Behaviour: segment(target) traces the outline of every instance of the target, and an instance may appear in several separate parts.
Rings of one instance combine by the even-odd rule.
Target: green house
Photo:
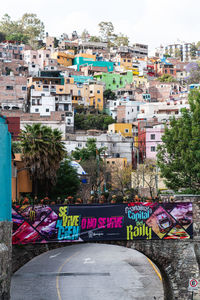
[[[95,75],[94,76],[97,80],[105,83],[105,87],[107,91],[107,89],[113,90],[116,90],[120,88],[124,88],[126,85],[127,84],[131,84],[133,80],[133,75],[132,71],[128,71],[126,72],[121,74],[117,73],[103,73]]]

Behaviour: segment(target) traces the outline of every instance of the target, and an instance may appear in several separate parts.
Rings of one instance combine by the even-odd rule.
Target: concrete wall
[[[11,242],[12,224],[11,222],[0,222],[0,299],[2,300],[6,300],[10,299],[10,288],[11,268],[11,264],[12,266],[11,260],[12,246]]]
[[[1,191],[0,214],[0,299],[5,300],[9,299],[11,260],[11,231],[12,227],[11,218],[11,137],[8,131],[8,126],[5,118],[0,116],[0,146],[1,144],[0,153],[0,183]]]

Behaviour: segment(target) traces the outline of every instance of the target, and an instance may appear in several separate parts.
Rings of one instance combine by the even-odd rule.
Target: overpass
[[[162,275],[165,300],[173,300],[178,299],[185,300],[192,299],[192,292],[188,291],[189,279],[193,278],[199,280],[200,246],[199,248],[200,236],[200,196],[184,196],[176,195],[174,202],[191,202],[193,206],[193,239],[175,240],[133,240],[125,241],[126,240],[119,241],[100,241],[97,243],[103,243],[119,245],[137,250],[145,255],[154,262],[159,269]],[[13,271],[17,270],[17,269],[35,256],[46,251],[59,247],[65,246],[71,243],[54,243],[56,244],[30,245],[32,244],[24,245],[13,245]],[[167,196],[163,197],[163,201],[168,201]]]

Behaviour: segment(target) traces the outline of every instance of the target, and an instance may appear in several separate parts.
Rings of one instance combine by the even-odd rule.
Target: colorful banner
[[[94,241],[113,240],[130,240],[191,239],[193,235],[192,203],[134,203],[129,204],[87,205],[54,205],[52,206],[39,204],[34,206],[27,205],[21,206],[15,206],[12,208],[13,230],[13,244],[41,243],[56,242]]]

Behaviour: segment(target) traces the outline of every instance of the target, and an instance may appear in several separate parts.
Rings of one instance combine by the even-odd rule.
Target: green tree
[[[105,147],[97,148],[96,143],[96,139],[94,138],[90,138],[87,140],[86,147],[81,149],[77,148],[75,149],[77,150],[73,151],[72,155],[75,160],[81,160],[82,162],[85,161],[92,159],[96,159],[98,154],[99,157],[103,152],[104,152],[106,148]]]
[[[129,44],[129,38],[125,35],[121,33],[118,34],[117,33],[114,39],[114,42],[117,47],[118,45],[118,47],[122,45],[123,46],[128,46]]]
[[[163,75],[157,79],[161,82],[176,82],[176,80],[172,75],[168,74],[165,74]]]
[[[54,38],[54,48],[57,48],[59,44],[59,40],[56,38]]]
[[[196,45],[197,49],[200,47],[200,41],[198,41]]]
[[[14,154],[17,153],[22,153],[22,149],[21,144],[19,141],[12,141],[12,151]]]
[[[6,37],[5,33],[1,32],[0,33],[0,42],[4,41],[5,39],[6,41]]]
[[[89,40],[91,42],[101,42],[101,41],[100,37],[96,36],[91,36]]]
[[[86,30],[88,29],[84,29],[81,35],[81,37],[85,42],[87,40],[89,36],[89,32]]]
[[[116,95],[112,90],[108,89],[104,91],[103,96],[105,100],[115,100],[117,98]]]
[[[42,39],[44,35],[44,25],[41,21],[37,16],[36,14],[31,14],[25,13],[22,17],[21,19],[15,21],[11,20],[11,17],[7,14],[5,14],[2,18],[0,22],[0,32],[1,32],[6,35],[6,39],[11,39],[20,41],[25,43],[30,42],[28,43],[32,44],[36,41],[34,40]]]
[[[39,186],[45,193],[48,194],[50,187],[56,183],[56,173],[60,166],[60,162],[61,162],[65,155],[64,143],[62,141],[62,135],[60,131],[56,129],[52,130],[50,127],[44,126],[40,124],[35,124],[33,125],[26,125],[25,128],[21,133],[20,138],[22,149],[23,158],[26,166],[30,171],[32,177],[33,183],[33,191],[35,195],[38,195],[39,189],[38,191]]]
[[[115,121],[112,117],[107,115],[108,114],[103,114],[101,113],[96,115],[92,114],[76,113],[75,116],[74,125],[75,123],[75,129],[78,130],[87,130],[92,129],[103,130],[107,130],[109,124],[115,123]]]
[[[170,55],[168,50],[166,50],[164,54],[164,57],[168,58],[166,57],[171,57],[171,55]]]
[[[194,44],[192,44],[190,50],[190,54],[192,58],[195,58],[196,56],[197,46]]]
[[[177,58],[181,58],[181,50],[177,48],[175,50],[175,57]]]
[[[74,196],[77,192],[80,186],[80,180],[76,171],[71,165],[69,160],[66,159],[60,163],[60,166],[57,172],[57,178],[55,186],[51,189],[50,197],[58,198],[57,197],[65,198],[69,196]]]
[[[106,41],[108,43],[108,47],[112,46],[113,45],[113,41],[115,37],[114,32],[114,27],[112,23],[113,22],[105,22],[103,21],[98,24],[99,28],[100,36],[101,34],[102,41]]]
[[[170,122],[170,126],[165,128],[164,134],[162,137],[163,144],[158,146],[158,162],[161,172],[161,176],[165,178],[167,186],[175,191],[188,188],[194,190],[200,190],[200,92],[196,90],[190,93],[189,96],[190,111],[183,109],[182,112],[182,117],[178,119],[173,118]]]

